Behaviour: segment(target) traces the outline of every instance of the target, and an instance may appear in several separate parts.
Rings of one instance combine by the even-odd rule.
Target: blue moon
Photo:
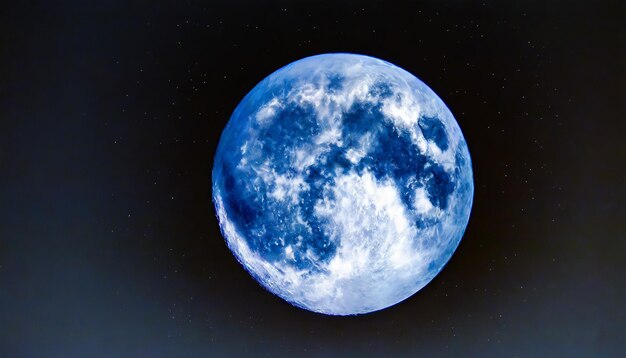
[[[312,56],[292,63],[271,74],[251,90],[236,107],[220,138],[212,169],[212,195],[221,231],[230,250],[247,271],[266,289],[297,307],[329,315],[356,315],[381,310],[407,299],[428,284],[442,269],[459,245],[469,220],[474,190],[472,167],[467,144],[457,122],[443,101],[425,84],[412,74],[386,61],[362,55],[337,53]]]

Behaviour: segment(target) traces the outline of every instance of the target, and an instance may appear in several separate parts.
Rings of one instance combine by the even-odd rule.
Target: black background
[[[626,170],[625,3],[597,1],[356,1],[118,1],[25,1],[0,3],[0,357],[159,357],[267,355],[584,356],[624,356],[624,307]],[[256,83],[278,68],[302,57],[326,52],[354,52],[378,57],[399,65],[423,80],[446,102],[464,131],[473,160],[475,183],[474,207],[464,239],[446,268],[422,291],[394,307],[363,316],[331,317],[296,309],[263,289],[238,265],[221,238],[211,200],[210,175],[212,160],[220,133],[237,103]]]

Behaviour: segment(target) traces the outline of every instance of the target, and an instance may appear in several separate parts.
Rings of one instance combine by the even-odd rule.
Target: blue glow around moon
[[[236,258],[257,281],[272,293],[301,308],[330,315],[362,314],[386,308],[406,299],[421,289],[441,271],[459,244],[469,219],[474,189],[470,155],[463,135],[451,112],[437,95],[415,76],[392,64],[372,57],[350,54],[324,54],[296,61],[271,74],[250,91],[236,108],[222,134],[215,157],[212,176],[213,199],[223,236]]]

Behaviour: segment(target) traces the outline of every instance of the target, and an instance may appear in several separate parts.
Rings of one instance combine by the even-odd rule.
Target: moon
[[[474,189],[471,161],[467,145],[460,128],[447,106],[427,85],[408,72],[386,61],[362,55],[337,53],[307,57],[281,68],[264,79],[247,94],[235,109],[221,136],[214,160],[212,175],[213,200],[222,235],[237,260],[266,289],[297,307],[329,315],[351,315],[368,313],[395,305],[419,291],[439,273],[457,248],[469,221]]]

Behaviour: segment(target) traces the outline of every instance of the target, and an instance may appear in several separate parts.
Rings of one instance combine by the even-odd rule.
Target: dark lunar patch
[[[329,81],[327,88],[328,92],[333,93],[340,92],[343,88],[343,86],[345,78],[340,74],[331,74],[326,77]]]
[[[450,175],[446,173],[442,166],[432,163],[434,164],[426,168],[424,175],[427,179],[426,184],[429,199],[433,205],[443,209],[447,208],[449,196],[454,190],[454,183],[451,179]]]
[[[339,170],[339,172],[344,174],[348,172],[353,166],[352,162],[347,159],[346,154],[347,151],[345,147],[340,147],[336,145],[331,145],[329,152],[325,155],[325,159],[328,165],[329,166]]]
[[[383,99],[387,98],[393,95],[393,91],[390,84],[383,82],[377,82],[371,86],[369,92],[371,96],[375,97],[379,96],[382,100]]]
[[[254,204],[256,198],[246,188],[246,178],[242,176],[236,176],[230,164],[222,163],[222,171],[224,186],[222,197],[225,208],[229,215],[245,236],[253,225],[261,213]]]
[[[427,117],[423,116],[418,119],[418,124],[421,129],[424,136],[427,140],[431,140],[442,150],[447,150],[448,146],[449,146],[447,133],[443,124],[437,117]]]
[[[259,128],[259,132],[258,136],[263,144],[263,155],[259,160],[264,160],[268,159],[276,171],[282,173],[290,169],[290,163],[284,159],[291,157],[294,149],[309,143],[311,138],[315,137],[321,131],[317,122],[315,110],[312,106],[302,106],[291,104],[279,111],[272,120],[270,125]]]

